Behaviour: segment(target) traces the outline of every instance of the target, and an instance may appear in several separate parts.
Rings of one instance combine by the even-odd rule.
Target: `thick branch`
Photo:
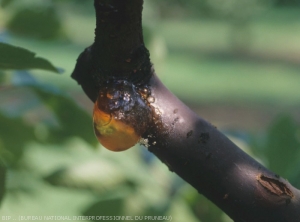
[[[152,101],[149,105],[153,111],[147,132],[142,135],[148,140],[149,150],[152,152],[168,166],[170,170],[175,172],[223,210],[235,221],[260,222],[300,222],[300,192],[283,179],[271,172],[241,150],[221,133],[212,125],[199,117],[167,90],[150,68],[149,56],[143,45],[141,25],[142,0],[95,0],[95,5],[97,17],[97,23],[95,43],[81,54],[72,76],[81,85],[88,96],[95,102],[100,88],[105,86],[105,82],[110,79],[118,79],[127,80],[136,86],[148,85],[151,90]]]
[[[79,57],[74,71],[72,77],[78,81],[82,86],[84,90],[91,100],[95,101],[99,90],[106,80],[113,79],[120,79],[132,81],[136,85],[142,85],[149,81],[151,74],[151,65],[148,51],[144,45],[142,33],[141,16],[143,1],[139,0],[122,1],[118,0],[95,0],[94,4],[96,11],[96,18],[95,41],[93,45],[85,50]],[[90,78],[85,78],[87,74]],[[85,71],[86,75],[81,74]]]
[[[153,105],[161,115],[161,120],[164,125],[163,127],[154,124],[147,135],[155,135],[149,138],[149,145],[155,141],[156,145],[152,145],[148,148],[172,170],[189,183],[205,196],[217,205],[233,219],[236,221],[263,222],[300,221],[300,193],[285,180],[273,173],[257,162],[240,149],[221,133],[212,125],[199,117],[187,107],[165,88],[155,75],[151,81],[152,93],[156,101]]]

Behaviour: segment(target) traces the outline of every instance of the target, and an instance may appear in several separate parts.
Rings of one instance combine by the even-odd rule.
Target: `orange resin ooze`
[[[141,97],[135,90],[133,85],[126,81],[115,81],[99,93],[97,100],[94,105],[93,116],[94,132],[99,142],[106,148],[112,151],[123,151],[128,149],[135,145],[140,139],[147,127],[150,110]]]
[[[139,141],[140,137],[135,131],[133,127],[124,123],[119,120],[117,120],[111,115],[113,114],[108,114],[104,112],[99,109],[96,101],[94,108],[93,120],[94,124],[94,130],[97,138],[100,143],[106,148],[112,151],[121,151],[126,150],[135,145]]]

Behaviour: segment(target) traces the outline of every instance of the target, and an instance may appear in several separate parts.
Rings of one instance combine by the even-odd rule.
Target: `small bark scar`
[[[262,186],[270,193],[274,195],[283,197],[284,196],[289,198],[293,198],[294,196],[293,192],[288,188],[286,184],[282,182],[277,179],[271,178],[260,174],[257,176],[257,180],[261,186]]]

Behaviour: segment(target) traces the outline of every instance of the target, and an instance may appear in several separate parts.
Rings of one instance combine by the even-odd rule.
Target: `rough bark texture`
[[[102,0],[93,2],[96,10],[96,18],[95,41],[92,46],[88,47],[79,57],[74,71],[72,77],[80,83],[86,93],[92,101],[95,101],[99,90],[107,80],[118,79],[128,80],[132,82],[136,85],[146,84],[151,76],[151,65],[148,51],[144,45],[142,32],[141,15],[143,1],[139,0],[122,1],[118,0]]]
[[[184,179],[224,211],[236,222],[244,221],[249,222],[300,222],[300,192],[283,179],[260,164],[241,150],[212,125],[198,116],[173,95],[160,81],[151,67],[148,51],[144,48],[141,24],[142,0],[95,0],[97,26],[96,31],[95,43],[84,51],[79,57],[72,76],[82,87],[91,100],[95,102],[100,88],[105,86],[106,81],[112,79],[120,79],[127,80],[138,86],[149,85],[152,100],[149,104],[152,110],[152,120],[147,131],[143,136],[149,147],[149,151],[153,153],[167,165],[169,169]]]

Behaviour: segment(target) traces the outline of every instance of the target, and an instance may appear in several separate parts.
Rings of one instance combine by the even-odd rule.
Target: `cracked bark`
[[[82,87],[87,96],[95,103],[99,90],[105,86],[107,80],[116,80],[120,79],[128,81],[138,87],[148,86],[154,99],[149,105],[153,111],[153,118],[148,124],[148,130],[142,137],[148,139],[149,151],[153,153],[173,171],[185,180],[201,193],[213,202],[235,221],[256,222],[300,222],[300,192],[286,181],[260,164],[241,150],[212,125],[197,115],[186,106],[162,84],[151,66],[148,52],[144,45],[142,34],[141,17],[143,1],[139,0],[93,0],[96,12],[96,19],[95,42],[80,55],[72,76]]]

